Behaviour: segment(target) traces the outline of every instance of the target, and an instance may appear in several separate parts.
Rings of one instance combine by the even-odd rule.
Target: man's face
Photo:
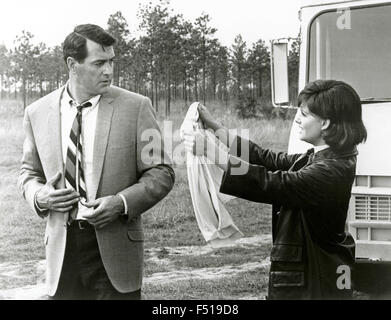
[[[75,64],[76,75],[75,79],[78,87],[85,91],[85,94],[92,96],[103,94],[107,91],[111,83],[113,76],[113,68],[114,50],[112,46],[106,47],[87,39],[87,56],[83,62]]]

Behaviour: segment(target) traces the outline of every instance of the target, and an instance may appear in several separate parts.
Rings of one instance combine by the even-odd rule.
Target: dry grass
[[[16,186],[17,176],[21,160],[23,137],[22,125],[23,113],[23,107],[21,103],[16,103],[12,101],[2,101],[0,104],[0,147],[1,151],[0,160],[0,253],[0,262],[15,261],[26,261],[44,257],[42,242],[42,233],[43,227],[41,222],[29,210],[27,205],[22,199],[19,191]]]

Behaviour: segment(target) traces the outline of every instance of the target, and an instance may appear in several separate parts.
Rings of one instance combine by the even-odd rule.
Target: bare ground
[[[165,272],[155,272],[144,278],[144,285],[152,284],[155,285],[164,285],[187,280],[217,280],[226,278],[252,271],[269,268],[270,262],[268,258],[261,261],[244,263],[235,265],[229,264],[223,265],[216,267],[196,268],[180,267],[176,266],[175,261],[182,258],[201,257],[207,259],[209,255],[214,254],[217,249],[205,244],[205,246],[186,246],[155,248],[146,249],[146,263],[151,262],[164,267]],[[37,260],[20,263],[6,263],[0,264],[0,279],[10,284],[7,289],[0,289],[0,299],[15,300],[38,300],[45,299],[45,260]],[[237,240],[231,247],[247,249],[257,247],[261,245],[269,244],[271,240],[270,235],[261,235]],[[246,296],[240,298],[242,299],[263,299],[261,294],[256,293],[252,296]],[[14,287],[11,283],[30,283],[30,284]],[[31,284],[31,279],[36,279],[35,283]],[[148,295],[144,298],[148,299]]]

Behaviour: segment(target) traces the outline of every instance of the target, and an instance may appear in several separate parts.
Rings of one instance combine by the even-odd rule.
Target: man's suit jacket
[[[140,215],[165,197],[174,185],[175,175],[170,165],[169,157],[165,153],[160,132],[149,98],[112,86],[101,98],[97,118],[93,157],[93,182],[94,189],[89,192],[92,200],[110,195],[122,194],[125,198],[128,206],[128,218],[121,217],[102,229],[97,229],[96,234],[103,264],[114,287],[120,292],[131,292],[141,288],[143,269],[143,243],[144,237]],[[43,217],[47,217],[45,236],[47,267],[46,281],[49,295],[54,295],[57,289],[64,257],[67,231],[68,214],[47,212],[43,215],[37,211],[34,205],[34,195],[45,183],[59,171],[63,173],[62,178],[55,188],[65,188],[64,168],[61,145],[60,99],[64,86],[32,104],[26,108],[24,120],[25,137],[21,170],[18,182],[24,196],[31,208]],[[144,147],[150,144],[141,135],[148,129],[155,131],[153,153],[142,152]],[[149,154],[148,162],[141,157]]]

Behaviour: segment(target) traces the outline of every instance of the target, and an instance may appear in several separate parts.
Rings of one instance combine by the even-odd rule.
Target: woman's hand
[[[212,139],[208,139],[205,131],[194,131],[193,133],[184,133],[184,143],[186,151],[196,156],[204,156],[208,159],[209,163],[214,164],[221,168],[222,170],[226,171],[228,162],[229,156],[228,152],[219,147]]]
[[[219,123],[217,123],[212,115],[206,107],[201,104],[198,105],[198,109],[199,115],[201,120],[204,125],[205,129],[211,129],[214,131],[216,131],[222,127]]]

